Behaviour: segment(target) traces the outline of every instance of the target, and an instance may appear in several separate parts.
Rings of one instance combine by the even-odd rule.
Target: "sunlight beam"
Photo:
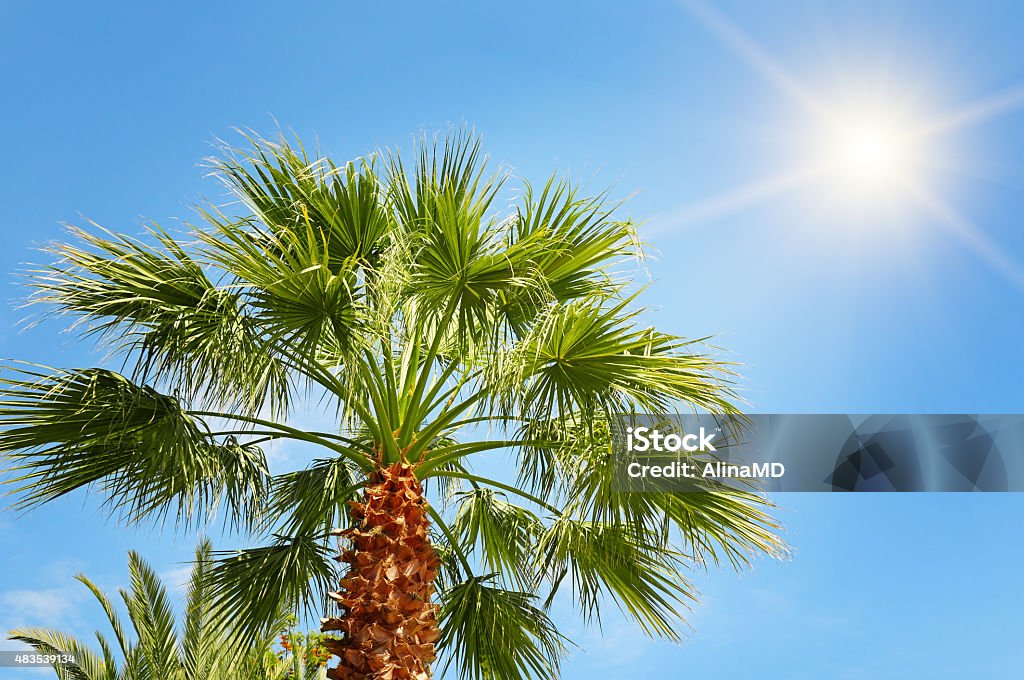
[[[777,62],[744,32],[718,12],[712,9],[700,0],[679,0],[679,4],[695,19],[699,22],[726,47],[751,68],[767,82],[786,94],[817,117],[830,120],[833,114],[788,71]]]
[[[994,242],[979,228],[933,193],[922,187],[912,184],[908,186],[909,192],[926,211],[936,219],[943,228],[971,250],[1001,276],[1020,290],[1024,291],[1024,272],[1016,262],[1006,255],[1005,251]]]
[[[860,204],[878,203],[898,193],[913,201],[940,226],[1017,289],[1024,291],[1024,270],[980,228],[920,184],[924,162],[928,157],[920,142],[983,122],[1024,108],[1024,82],[963,106],[923,124],[901,119],[891,108],[850,112],[847,106],[839,104],[826,105],[739,28],[701,0],[677,0],[680,6],[761,78],[818,118],[823,124],[815,168],[763,179],[692,203],[667,216],[658,228],[658,232],[692,222],[726,214],[766,200],[819,176],[825,176],[834,188],[841,189]]]
[[[816,166],[798,169],[789,173],[764,178],[706,198],[695,201],[659,219],[657,227],[645,232],[649,236],[659,234],[687,224],[718,217],[740,211],[752,205],[763,202],[809,182],[822,173],[824,169]]]
[[[941,117],[923,126],[915,133],[915,137],[920,138],[944,134],[980,123],[990,119],[1016,111],[1024,106],[1024,84],[1019,84],[989,96],[968,104]]]

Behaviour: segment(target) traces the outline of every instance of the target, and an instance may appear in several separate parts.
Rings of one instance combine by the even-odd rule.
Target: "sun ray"
[[[905,197],[1013,286],[1024,292],[1024,270],[980,228],[920,183],[928,153],[921,143],[1024,108],[1024,83],[1020,83],[922,123],[900,118],[890,103],[864,100],[876,109],[855,110],[845,103],[825,101],[811,91],[735,24],[700,0],[677,0],[680,6],[765,81],[817,118],[820,124],[819,159],[797,171],[765,178],[691,203],[666,216],[656,229],[657,233],[739,210],[776,196],[818,177],[827,177],[835,189],[841,189],[859,205],[882,204],[891,198]]]
[[[931,122],[924,125],[913,135],[918,138],[930,137],[945,134],[983,122],[990,119],[1016,111],[1024,107],[1024,83],[1020,83],[1011,87],[966,105],[940,117]]]
[[[822,173],[824,168],[817,166],[805,167],[783,174],[763,178],[709,197],[695,201],[659,219],[657,227],[646,232],[646,236],[653,236],[692,223],[718,217],[736,212],[755,204],[768,200],[807,183]]]
[[[1006,255],[1005,251],[1001,248],[978,227],[935,194],[918,185],[907,183],[908,194],[950,234],[956,238],[1006,280],[1024,292],[1024,272],[1016,262]]]
[[[825,120],[832,120],[832,114],[819,100],[790,73],[744,32],[720,13],[698,0],[679,0],[679,4],[736,55],[766,81],[789,96],[814,115]]]

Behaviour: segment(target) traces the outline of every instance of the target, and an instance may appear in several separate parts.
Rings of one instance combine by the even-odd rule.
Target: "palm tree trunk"
[[[428,680],[431,676],[430,666],[435,657],[434,643],[441,637],[437,621],[437,607],[432,600],[439,561],[429,541],[427,512],[422,487],[409,464],[402,462],[378,470],[365,488],[364,503],[350,503],[358,526],[336,533],[351,540],[351,546],[338,559],[351,565],[341,583],[341,591],[330,595],[342,607],[342,617],[323,620],[322,631],[342,631],[343,638],[325,640],[325,648],[340,659],[338,666],[328,671],[328,677],[334,680]]]

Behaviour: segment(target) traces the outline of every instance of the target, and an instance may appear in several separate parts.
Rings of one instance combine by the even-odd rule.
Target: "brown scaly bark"
[[[358,522],[356,527],[335,532],[350,541],[351,547],[338,557],[350,566],[341,583],[341,591],[330,595],[342,607],[342,617],[323,620],[322,631],[342,631],[342,638],[325,640],[325,648],[340,659],[337,667],[329,669],[327,675],[333,680],[429,680],[435,653],[434,646],[440,635],[437,619],[438,607],[432,600],[439,561],[429,541],[426,505],[421,484],[414,476],[412,464],[400,462],[378,470],[365,488],[364,501],[350,503],[352,516]]]

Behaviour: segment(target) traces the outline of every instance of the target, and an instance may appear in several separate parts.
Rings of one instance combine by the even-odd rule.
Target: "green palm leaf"
[[[226,501],[234,518],[250,517],[265,495],[267,472],[264,455],[257,446],[213,438],[206,423],[186,412],[178,399],[135,384],[120,374],[101,369],[62,371],[41,367],[15,366],[0,381],[0,420],[6,428],[0,434],[0,450],[16,464],[11,468],[22,495],[16,507],[29,508],[91,485],[97,486],[112,507],[133,522],[151,514],[162,515],[174,508],[180,520],[186,520],[200,512],[212,513],[222,501]]]
[[[105,593],[83,575],[75,577],[91,591],[103,610],[113,630],[120,652],[120,663],[102,633],[96,632],[99,654],[77,639],[57,630],[32,628],[11,631],[8,638],[28,644],[41,653],[68,656],[73,662],[53,664],[54,671],[60,680],[282,680],[285,676],[285,664],[270,651],[271,640],[286,628],[288,619],[280,610],[267,618],[264,637],[248,641],[237,624],[216,618],[213,595],[209,587],[210,543],[203,540],[197,548],[192,570],[186,586],[185,618],[180,629],[166,588],[152,568],[136,553],[129,553],[129,588],[119,591],[126,618]]]
[[[56,630],[39,628],[26,628],[9,632],[9,639],[27,644],[41,654],[63,656],[75,659],[73,663],[57,663],[53,665],[58,680],[116,680],[116,674],[110,674],[108,667],[102,658],[77,639]]]
[[[460,678],[479,680],[511,680],[558,677],[559,660],[566,650],[566,641],[557,630],[543,609],[537,606],[536,597],[528,593],[501,589],[490,584],[491,577],[474,577],[449,589],[443,603],[441,617],[444,634],[439,646],[447,656],[447,666],[453,663]]]

